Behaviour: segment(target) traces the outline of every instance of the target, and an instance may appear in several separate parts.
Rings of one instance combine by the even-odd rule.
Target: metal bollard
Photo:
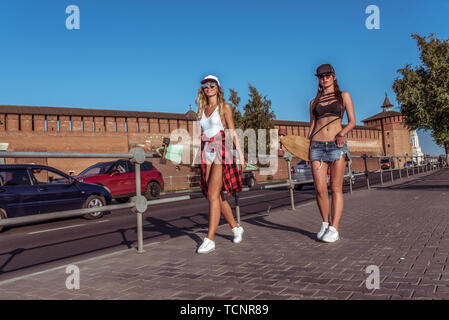
[[[370,185],[368,172],[367,163],[367,155],[365,154],[363,154],[362,157],[364,160],[365,170],[365,174],[367,185],[367,187],[370,191]]]
[[[390,165],[390,170],[391,182],[394,182],[393,172],[393,168],[392,168],[394,164],[394,160],[392,163],[392,157],[389,157]]]
[[[347,166],[348,166],[349,182],[350,194],[354,193],[353,192],[353,183],[352,185],[353,176],[351,166],[352,161],[348,161]]]
[[[409,174],[408,167],[407,165],[406,168],[407,178],[409,178]],[[404,157],[404,162],[406,165],[407,161],[406,159],[408,158]]]
[[[142,253],[144,252],[143,247],[143,216],[142,212],[138,212],[137,215],[137,222],[138,242],[138,253]],[[141,183],[140,164],[136,162],[135,166],[136,186],[136,194],[138,200],[140,196],[141,198]]]
[[[131,153],[133,153],[134,157],[131,161],[135,163],[136,193],[136,196],[134,200],[135,202],[135,208],[132,209],[137,215],[137,228],[138,248],[137,253],[144,253],[143,246],[143,212],[145,212],[147,208],[147,202],[146,198],[142,196],[141,191],[141,165],[145,160],[145,154],[143,148],[136,148],[131,150]]]
[[[292,210],[296,210],[295,208],[294,199],[293,184],[291,174],[291,162],[293,155],[288,152],[287,151],[284,155],[284,157],[287,161],[288,168],[288,172],[289,186],[290,192],[291,204]]]
[[[383,173],[382,166],[380,161],[380,157],[378,157],[378,161],[380,170],[380,175],[381,185],[382,185],[384,184],[383,179]]]
[[[240,215],[239,198],[239,194],[236,192],[234,195],[235,200],[236,212],[237,220],[237,222],[240,226]]]

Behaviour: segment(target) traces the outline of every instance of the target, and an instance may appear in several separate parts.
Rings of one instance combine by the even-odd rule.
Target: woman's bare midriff
[[[335,121],[322,129],[316,134],[313,136],[312,140],[323,141],[334,141],[336,136],[342,129],[342,123],[341,125],[342,119]],[[318,120],[315,125],[314,132],[315,132],[324,126],[331,121],[332,121],[336,118],[334,117],[327,117]]]

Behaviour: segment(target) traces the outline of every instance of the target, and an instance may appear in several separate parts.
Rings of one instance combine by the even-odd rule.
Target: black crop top
[[[316,119],[317,120],[321,118],[332,116],[343,117],[343,111],[344,111],[343,107],[337,98],[334,92],[327,94],[321,96],[318,103],[313,110],[313,113]],[[325,105],[320,104],[330,102]]]

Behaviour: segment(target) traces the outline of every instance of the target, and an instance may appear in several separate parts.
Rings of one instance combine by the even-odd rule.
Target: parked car
[[[416,163],[413,161],[407,161],[404,166],[405,167],[412,167],[416,166]]]
[[[252,187],[254,186],[256,181],[254,172],[252,171],[244,171],[242,174],[242,183],[246,185],[251,188]]]
[[[311,165],[304,160],[300,160],[297,164],[292,167],[291,168],[291,172],[292,180],[298,182],[302,182],[310,180],[313,180]],[[296,190],[302,190],[304,185],[313,185],[313,182],[309,182],[311,183],[296,184],[295,187]]]
[[[382,170],[389,170],[391,166],[390,163],[390,159],[388,158],[381,158],[380,161],[380,165]]]
[[[104,187],[80,182],[75,179],[56,169],[47,166],[31,164],[18,164],[14,165],[0,165],[0,219],[11,218],[68,210],[104,206],[111,204],[111,193]],[[103,212],[95,212],[83,216],[88,219],[97,219],[103,216]]]
[[[300,160],[295,166],[291,167],[292,180],[299,182],[312,181],[306,183],[296,184],[295,187],[296,190],[302,190],[305,185],[313,185],[313,177],[311,164],[304,160]],[[346,166],[345,173],[344,182],[349,183],[349,170]],[[355,176],[352,176],[352,185],[355,181]],[[328,174],[327,181],[329,184],[329,175],[330,173],[328,169]]]
[[[121,203],[127,202],[131,197],[136,195],[135,165],[126,159],[121,159],[116,161],[100,162],[91,166],[83,171],[75,177],[78,181],[106,186],[111,192],[112,198]],[[163,175],[153,166],[152,162],[146,161],[141,165],[141,193],[149,200],[158,198],[164,187]]]

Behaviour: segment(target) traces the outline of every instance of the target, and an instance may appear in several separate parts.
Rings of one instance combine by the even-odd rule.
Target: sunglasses
[[[326,73],[318,75],[318,78],[321,79],[328,78],[333,74],[331,73]]]
[[[214,82],[208,82],[203,84],[200,86],[204,89],[209,88],[207,87],[213,88],[217,86],[218,85]]]

